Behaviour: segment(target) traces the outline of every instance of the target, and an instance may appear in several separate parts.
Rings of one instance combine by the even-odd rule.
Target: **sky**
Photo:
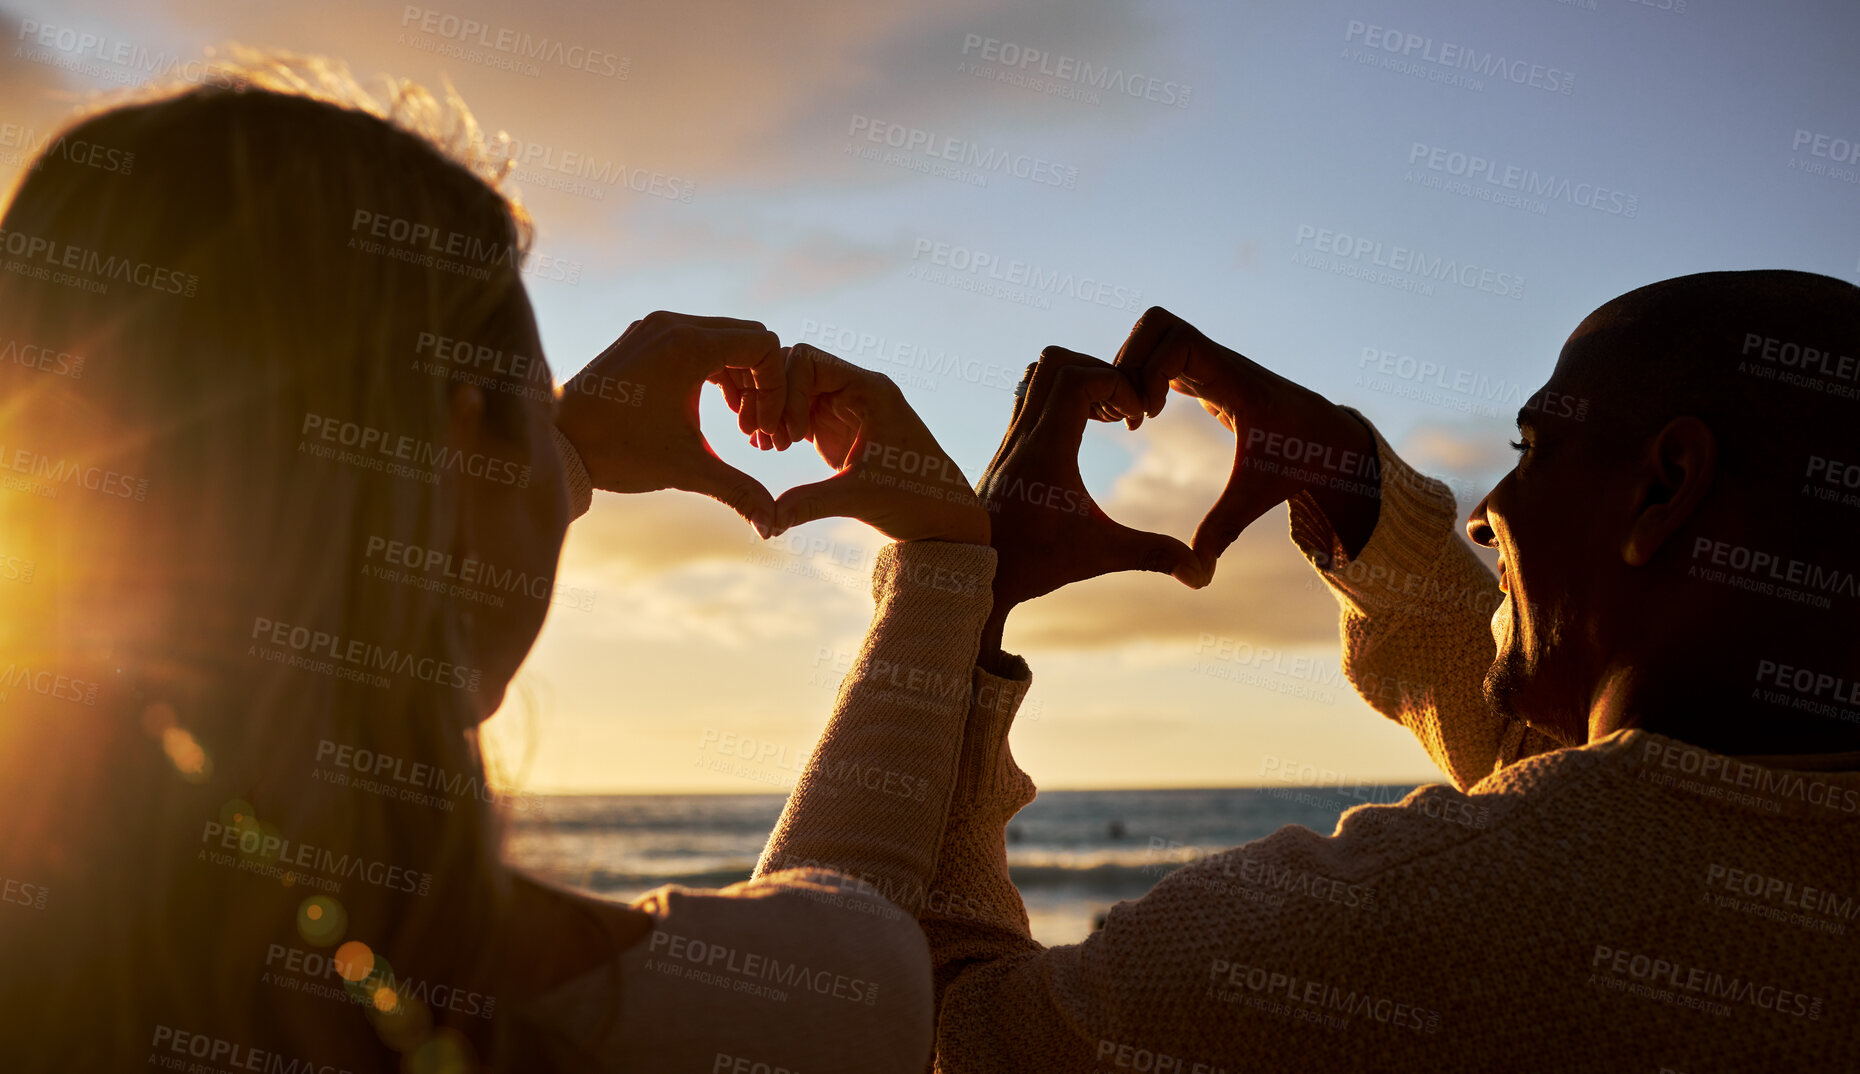
[[[752,319],[891,376],[972,480],[997,446],[1021,370],[1052,343],[1110,359],[1142,309],[1159,303],[1266,366],[1365,413],[1410,463],[1450,483],[1464,515],[1510,464],[1512,414],[1549,373],[1563,340],[1588,311],[1631,288],[1688,272],[1781,266],[1860,281],[1860,11],[1847,0],[1756,5],[1718,0],[1436,0],[889,2],[484,3],[0,1],[0,184],[15,180],[29,147],[98,90],[194,74],[206,49],[233,42],[341,58],[358,73],[454,85],[486,129],[507,131],[519,148],[515,185],[539,226],[535,251],[576,266],[575,282],[530,277],[548,360],[564,381],[644,313],[657,309]],[[871,615],[868,568],[885,538],[851,520],[819,520],[766,544],[725,507],[686,492],[597,498],[568,534],[559,578],[566,588],[489,734],[500,768],[530,792],[770,792],[792,787]],[[1120,574],[1077,585],[1015,611],[1005,642],[1030,660],[1035,684],[1011,738],[1015,757],[1043,788],[1250,785],[1295,768],[1380,784],[1441,779],[1419,744],[1356,697],[1338,672],[1337,606],[1290,541],[1282,508],[1245,532],[1198,593],[1160,575]],[[1187,539],[1232,462],[1233,437],[1180,397],[1138,432],[1094,425],[1080,455],[1087,484],[1114,519]],[[803,445],[779,456],[747,447],[713,389],[702,412],[714,449],[777,491],[829,472]]]

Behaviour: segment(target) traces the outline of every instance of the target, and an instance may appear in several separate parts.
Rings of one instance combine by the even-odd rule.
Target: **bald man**
[[[1437,1070],[1860,1070],[1860,1035],[1852,1028],[1860,960],[1860,544],[1860,290],[1798,271],[1690,275],[1633,291],[1595,310],[1571,335],[1548,382],[1519,411],[1518,463],[1463,521],[1447,487],[1408,468],[1366,418],[1268,370],[1159,308],[1144,314],[1112,365],[1051,348],[1035,366],[980,490],[991,514],[992,593],[963,598],[902,592],[892,574],[983,563],[975,546],[915,541],[891,548],[876,569],[881,609],[861,661],[973,674],[975,700],[962,727],[864,728],[865,694],[889,687],[850,677],[814,765],[880,764],[939,735],[960,739],[955,788],[925,877],[885,878],[919,916],[936,964],[938,1069],[951,1072]],[[1006,866],[1004,825],[1035,791],[1008,751],[1007,733],[1032,673],[1000,644],[1013,606],[1109,570],[1155,569],[1200,586],[1246,524],[1289,501],[1292,537],[1340,601],[1344,672],[1374,708],[1413,731],[1452,782],[1347,812],[1328,837],[1294,826],[1244,846],[1199,857],[1112,911],[1084,943],[1048,948],[1034,941]],[[1086,499],[1075,456],[1086,421],[1154,417],[1172,388],[1197,399],[1237,436],[1232,477],[1190,546],[1016,491],[1039,487]],[[764,857],[848,861],[859,833],[814,823],[797,799]],[[1500,552],[1496,579],[1461,535]]]

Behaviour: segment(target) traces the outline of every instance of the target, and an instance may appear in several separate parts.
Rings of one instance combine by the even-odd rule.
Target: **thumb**
[[[851,471],[846,471],[820,481],[793,487],[783,492],[773,505],[774,525],[770,536],[777,536],[794,526],[822,518],[840,516],[868,521],[861,512],[862,503],[870,498],[871,488],[860,488],[861,479]]]
[[[1237,538],[1243,530],[1279,500],[1260,487],[1260,478],[1245,472],[1242,441],[1237,438],[1234,469],[1216,502],[1198,526],[1192,540],[1194,553],[1201,559],[1210,578],[1217,560]]]
[[[1114,563],[1111,570],[1142,570],[1169,574],[1191,588],[1202,588],[1211,581],[1212,573],[1195,551],[1175,537],[1153,532],[1140,530],[1112,522],[1112,530],[1104,544],[1107,555]]]
[[[691,471],[680,478],[675,487],[712,497],[738,513],[753,525],[764,538],[769,536],[774,514],[774,501],[764,486],[754,478],[742,472],[707,450]]]

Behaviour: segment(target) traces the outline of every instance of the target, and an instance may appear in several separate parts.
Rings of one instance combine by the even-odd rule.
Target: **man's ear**
[[[1716,438],[1710,428],[1697,417],[1683,416],[1673,419],[1650,440],[1638,462],[1638,502],[1622,551],[1624,561],[1631,566],[1642,566],[1649,562],[1660,547],[1695,514],[1709,491],[1715,478]]]

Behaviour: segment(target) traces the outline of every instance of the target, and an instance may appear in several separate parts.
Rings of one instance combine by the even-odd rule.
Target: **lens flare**
[[[375,955],[368,945],[359,941],[347,941],[336,951],[335,960],[338,971],[346,982],[361,982],[375,970]]]
[[[326,947],[339,941],[346,931],[347,920],[345,907],[337,900],[327,895],[318,895],[307,898],[300,904],[297,919],[297,926],[300,936],[313,946]]]

